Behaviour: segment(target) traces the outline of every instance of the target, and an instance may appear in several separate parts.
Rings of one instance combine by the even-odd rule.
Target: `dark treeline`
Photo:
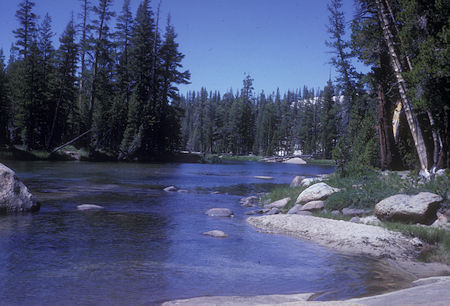
[[[190,77],[189,72],[180,70],[183,56],[178,50],[175,32],[169,17],[163,33],[159,31],[159,11],[154,15],[149,0],[142,0],[134,17],[130,9],[130,0],[125,0],[121,11],[114,22],[115,13],[111,11],[112,0],[99,0],[92,4],[90,0],[81,0],[81,22],[77,24],[72,16],[59,40],[59,49],[54,48],[51,18],[48,14],[40,20],[33,11],[34,1],[26,0],[20,2],[16,15],[19,26],[14,32],[17,41],[11,48],[11,54],[6,66],[3,52],[0,58],[0,144],[22,145],[27,150],[50,150],[83,134],[76,144],[87,149],[92,154],[103,154],[124,159],[157,159],[179,147],[179,111],[170,104],[177,96],[176,84],[187,83]]]
[[[176,150],[185,149],[207,153],[257,154],[262,155],[302,153],[335,159],[342,174],[374,167],[385,169],[418,168],[425,172],[440,168],[449,168],[450,158],[449,142],[450,52],[450,0],[355,0],[356,12],[350,23],[344,19],[341,0],[330,0],[327,45],[332,54],[331,62],[338,74],[337,79],[324,84],[323,90],[303,88],[285,93],[254,93],[252,77],[246,76],[241,90],[222,93],[203,89],[179,97],[176,85],[189,82],[189,72],[180,70],[183,56],[179,51],[174,29],[169,18],[164,31],[159,31],[159,12],[153,13],[148,0],[142,1],[135,15],[130,12],[129,0],[125,0],[122,11],[117,16],[110,10],[112,0],[81,1],[81,18],[69,20],[57,50],[53,47],[51,19],[47,14],[40,21],[33,12],[34,2],[26,0],[20,2],[16,15],[19,24],[14,33],[16,39],[8,61],[0,54],[0,144],[22,146],[26,149],[50,150],[81,135],[74,145],[88,149],[91,154],[104,153],[119,159],[159,159]],[[357,73],[353,64],[357,59],[371,69],[367,74]],[[345,34],[349,24],[352,33]]]
[[[293,92],[289,91],[282,96],[278,91],[269,95],[263,92],[256,96],[253,90],[251,77],[247,76],[244,80],[242,89],[235,93],[231,90],[222,96],[217,92],[209,92],[204,88],[199,92],[190,92],[181,99],[179,106],[185,110],[185,115],[181,122],[182,140],[183,147],[189,150],[210,153],[228,153],[242,155],[250,153],[269,156],[276,154],[288,155],[295,154],[316,154],[331,159],[331,152],[337,141],[337,131],[340,120],[340,104],[335,102],[335,89],[330,81],[323,91],[311,89],[305,86],[300,90]]]

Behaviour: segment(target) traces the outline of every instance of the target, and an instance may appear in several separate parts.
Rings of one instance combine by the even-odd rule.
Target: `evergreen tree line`
[[[346,40],[345,29],[346,22],[342,10],[342,0],[331,0],[328,6],[329,18],[327,45],[333,53],[331,61],[338,73],[336,84],[338,89],[345,98],[342,106],[348,116],[344,120],[334,155],[343,174],[375,165],[384,169],[419,168],[426,177],[430,171],[442,168],[449,168],[450,162],[449,137],[450,94],[450,47],[448,43],[450,36],[450,1],[400,0],[355,0],[357,11],[352,20],[350,38]],[[372,69],[364,75],[356,72],[351,60],[356,58]]]
[[[218,92],[209,92],[204,87],[198,92],[189,92],[180,99],[179,107],[184,109],[185,114],[181,122],[182,144],[187,150],[208,153],[226,153],[238,155],[252,154],[270,156],[276,154],[286,155],[299,154],[312,154],[329,158],[337,141],[337,134],[341,113],[340,103],[336,102],[335,89],[330,80],[323,91],[319,89],[315,90],[304,86],[303,90],[289,91],[282,96],[279,91],[268,95],[263,92],[256,96],[253,87],[253,80],[250,76],[246,76],[241,90],[235,93],[231,90],[222,95]]]
[[[182,123],[183,143],[188,149],[206,152],[230,152],[236,154],[252,153],[269,155],[281,151],[292,153],[298,150],[306,154],[319,154],[327,159],[331,156],[335,159],[342,174],[361,173],[370,166],[385,169],[419,168],[424,175],[441,168],[450,168],[449,132],[450,104],[450,44],[450,1],[400,0],[355,0],[357,11],[350,23],[351,34],[345,35],[347,22],[342,11],[342,0],[330,0],[328,7],[329,17],[327,45],[332,53],[331,63],[336,69],[338,76],[335,81],[335,89],[330,81],[322,93],[314,95],[307,90],[295,93],[289,92],[281,99],[279,94],[253,96],[251,80],[248,76],[240,93],[227,92],[222,98],[219,93],[208,93],[204,88],[198,93],[190,93],[182,99],[182,106],[187,114]],[[372,69],[367,73],[357,73],[353,64],[356,59]],[[337,100],[329,99],[334,96],[343,97]]]
[[[2,50],[0,58],[0,144],[22,146],[27,150],[51,150],[60,145],[82,136],[75,144],[89,149],[90,154],[105,154],[123,159],[158,159],[179,148],[180,110],[172,105],[178,97],[177,84],[188,83],[190,76],[189,71],[180,71],[183,55],[178,50],[175,31],[169,17],[163,34],[159,29],[159,8],[155,15],[148,0],[142,0],[134,17],[130,9],[130,0],[124,0],[123,7],[113,27],[115,13],[111,10],[112,0],[99,0],[94,4],[89,0],[81,0],[81,24],[76,24],[73,15],[59,39],[59,48],[54,48],[51,18],[48,14],[40,20],[33,11],[34,1],[22,0],[16,13],[19,26],[14,32],[16,39],[6,66]]]

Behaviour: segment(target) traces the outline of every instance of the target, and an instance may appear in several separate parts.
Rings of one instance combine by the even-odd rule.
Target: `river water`
[[[195,164],[146,164],[59,162],[5,162],[13,169],[40,201],[42,205],[39,214],[0,216],[0,304],[67,305],[126,305],[157,304],[166,300],[212,295],[249,295],[321,292],[321,300],[340,299],[377,293],[398,287],[405,279],[379,261],[363,257],[342,255],[308,242],[286,237],[259,233],[247,224],[245,212],[250,208],[239,207],[239,199],[244,196],[269,190],[278,184],[287,184],[297,175],[310,176],[334,171],[332,167],[263,163]],[[205,216],[204,211],[214,207],[225,207],[234,210],[235,218],[217,218]],[[226,240],[202,236],[203,232],[216,229],[221,230],[230,235]],[[76,211],[79,204],[96,204],[104,207],[103,211]],[[170,184],[188,191],[184,193],[161,191]],[[254,176],[271,176],[273,180],[260,180]]]

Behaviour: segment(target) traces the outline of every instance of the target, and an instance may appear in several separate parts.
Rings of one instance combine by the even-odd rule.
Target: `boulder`
[[[103,207],[98,205],[90,204],[82,204],[77,206],[77,210],[85,211],[88,210],[101,210],[105,208]]]
[[[213,231],[204,232],[203,235],[208,236],[215,238],[227,238],[228,236],[227,234],[222,231],[218,230],[211,230]]]
[[[291,188],[295,187],[299,187],[302,186],[302,180],[306,179],[305,178],[304,176],[296,176],[292,181],[290,185]]]
[[[240,203],[242,206],[251,207],[252,207],[259,203],[260,200],[259,197],[255,196],[248,196],[250,197],[245,197],[240,199]]]
[[[265,206],[265,207],[270,209],[275,208],[279,208],[279,209],[283,208],[288,204],[291,199],[290,197],[286,197],[288,198],[284,198],[271,203]]]
[[[414,223],[431,224],[436,218],[436,213],[440,207],[440,203],[443,199],[439,195],[428,192],[422,192],[416,195],[396,194],[385,199],[376,204],[375,209],[375,214],[379,219],[389,221],[394,221],[410,223]]]
[[[324,208],[324,202],[319,200],[320,201],[312,201],[307,203],[301,207],[301,210],[304,211],[310,211],[310,212],[323,210]]]
[[[0,213],[13,213],[17,212],[38,211],[40,207],[39,203],[36,202],[26,186],[18,179],[14,171],[4,165],[0,163]]]
[[[356,216],[354,217],[353,217],[348,221],[351,222],[356,223],[360,223],[360,218]]]
[[[342,210],[342,214],[346,216],[361,216],[365,215],[373,213],[372,212],[372,210],[366,209],[345,208],[344,208]]]
[[[441,214],[431,226],[433,227],[442,228],[447,229],[445,228],[450,228],[450,224],[448,224],[448,219],[446,215],[442,214]]]
[[[174,186],[170,186],[163,189],[163,190],[167,192],[176,192],[178,189]]]
[[[321,177],[315,177],[313,178],[304,178],[301,182],[301,186],[309,186],[317,182],[319,182],[323,180]]]
[[[302,159],[298,157],[293,157],[295,158],[286,159],[288,160],[283,161],[283,163],[292,164],[307,164],[305,163],[307,162]]]
[[[330,195],[336,192],[340,191],[340,189],[335,188],[331,187],[325,183],[321,182],[313,185],[304,190],[298,197],[296,201],[297,205],[299,203],[306,203],[308,202],[327,199]]]
[[[233,216],[233,212],[229,209],[225,208],[212,208],[205,212],[206,215],[213,217],[231,217]]]

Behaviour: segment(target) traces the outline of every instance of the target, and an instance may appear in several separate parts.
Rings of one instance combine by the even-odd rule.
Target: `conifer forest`
[[[240,89],[219,92],[213,88],[201,88],[181,94],[176,86],[190,83],[189,67],[183,67],[183,55],[179,49],[176,30],[167,16],[160,16],[157,2],[142,0],[136,12],[130,10],[130,0],[124,0],[121,12],[112,11],[112,0],[80,0],[81,18],[72,17],[56,45],[53,32],[51,15],[37,16],[34,11],[35,2],[28,0],[21,0],[16,11],[17,27],[13,32],[15,38],[8,60],[0,50],[0,147],[5,148],[19,148],[26,151],[38,150],[51,152],[69,142],[78,149],[86,150],[91,157],[106,156],[116,160],[135,160],[150,161],[167,160],[174,153],[181,151],[199,152],[207,154],[260,155],[307,155],[336,161],[337,169],[344,174],[370,168],[391,169],[418,169],[429,172],[450,166],[449,132],[450,104],[450,0],[354,0],[356,11],[351,20],[345,20],[341,0],[328,0],[328,39],[325,43],[330,53],[330,66],[337,71],[338,77],[324,82],[322,89],[304,86],[284,92],[254,92],[252,75],[245,75]],[[354,65],[357,60],[369,68],[367,73],[358,73]]]

